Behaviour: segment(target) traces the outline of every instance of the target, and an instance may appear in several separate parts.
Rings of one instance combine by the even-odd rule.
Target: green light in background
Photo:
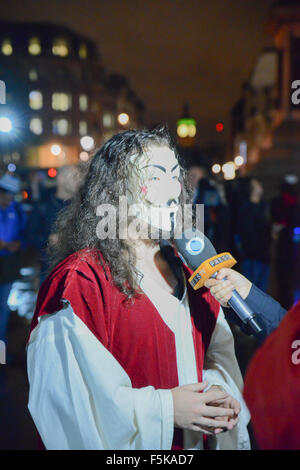
[[[180,138],[185,138],[189,137],[191,138],[195,137],[196,133],[196,121],[192,118],[182,118],[177,121],[177,133]]]

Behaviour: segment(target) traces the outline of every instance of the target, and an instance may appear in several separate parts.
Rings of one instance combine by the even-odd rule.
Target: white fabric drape
[[[139,389],[134,389],[128,376],[122,367],[74,313],[70,305],[55,314],[40,318],[39,324],[32,333],[27,353],[28,373],[30,387],[29,402],[28,406],[36,426],[47,449],[67,450],[126,449],[132,450],[143,449],[170,449],[173,437],[173,404],[171,390],[156,390],[151,386]]]
[[[250,415],[242,395],[243,381],[234,351],[234,339],[221,307],[218,318],[205,359],[203,374],[203,381],[209,382],[206,391],[213,385],[218,385],[240,402],[241,408],[238,425],[232,430],[209,438],[209,447],[216,449],[228,450],[243,449],[250,449],[250,442],[247,427],[250,419]],[[153,303],[165,322],[173,332],[175,338],[179,386],[198,382],[195,352],[193,341],[191,320],[186,285],[184,294],[181,301],[172,295],[167,293],[161,286],[150,277],[145,275],[140,282],[143,290]],[[201,450],[203,446],[203,437],[201,433],[184,430],[184,448],[193,448]]]

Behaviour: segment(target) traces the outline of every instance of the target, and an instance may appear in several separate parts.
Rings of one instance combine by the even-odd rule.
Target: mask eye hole
[[[155,176],[151,178],[150,177],[150,181],[158,181],[161,179],[159,177]]]
[[[172,178],[173,180],[177,180],[178,181],[179,180],[179,176],[173,176]]]

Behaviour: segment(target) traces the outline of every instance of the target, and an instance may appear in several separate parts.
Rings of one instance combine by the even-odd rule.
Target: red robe
[[[300,445],[300,302],[290,310],[283,319],[280,325],[267,339],[263,345],[257,352],[250,364],[245,380],[244,396],[251,413],[254,432],[259,445],[263,449],[279,450],[286,449],[300,450]]]
[[[70,303],[79,317],[102,344],[115,358],[126,372],[130,378],[134,388],[146,387],[150,385],[157,389],[171,389],[178,386],[178,380],[174,334],[165,323],[156,309],[146,295],[139,295],[131,305],[125,302],[125,297],[113,283],[107,266],[107,278],[102,267],[97,264],[90,254],[84,251],[71,255],[59,264],[50,274],[41,286],[31,327],[31,332],[38,323],[38,317],[56,312],[62,308],[61,299],[67,299]],[[198,381],[202,382],[202,375],[204,356],[210,343],[220,308],[219,304],[205,287],[195,292],[187,281],[188,296],[189,300],[198,376]],[[181,447],[180,440],[176,434],[172,445]],[[185,277],[189,277],[191,272],[187,267],[183,266]],[[87,258],[82,260],[83,253]]]

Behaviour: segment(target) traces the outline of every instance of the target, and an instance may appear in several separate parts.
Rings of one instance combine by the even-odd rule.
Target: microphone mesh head
[[[174,239],[176,248],[180,256],[187,266],[194,270],[195,270],[206,260],[216,255],[216,251],[214,247],[210,241],[203,233],[196,229],[191,228],[186,230],[182,233],[182,239]]]

